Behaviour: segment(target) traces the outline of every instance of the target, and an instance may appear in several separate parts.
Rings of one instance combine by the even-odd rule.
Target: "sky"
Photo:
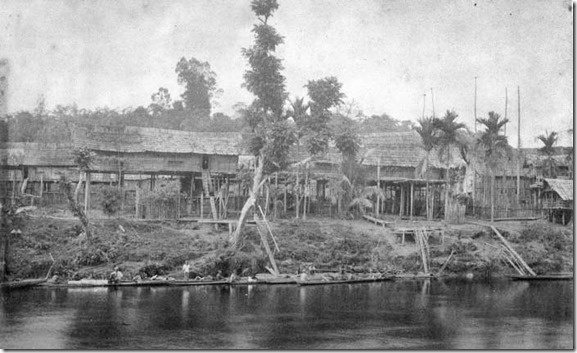
[[[506,126],[510,144],[517,147],[518,106],[521,114],[521,141],[523,147],[538,147],[537,135],[552,131],[560,132],[559,145],[572,145],[572,137],[566,131],[573,128],[573,16],[570,0],[418,0],[279,0],[279,9],[269,21],[285,39],[276,52],[284,64],[287,90],[291,98],[306,95],[305,84],[309,81],[335,75],[341,83],[348,102],[354,102],[367,116],[385,113],[398,120],[416,120],[425,114],[441,116],[447,110],[455,110],[461,121],[474,130],[475,76],[477,80],[477,117],[486,117],[490,110],[505,116],[505,90],[508,96],[507,117],[512,121]],[[75,103],[82,108],[110,107],[119,109],[150,105],[150,96],[161,87],[167,87],[174,99],[182,93],[174,69],[181,56],[209,62],[223,93],[213,111],[234,114],[233,105],[239,102],[250,103],[254,97],[242,85],[246,62],[240,51],[253,43],[251,30],[256,22],[249,0],[28,0],[2,0],[0,11],[0,57],[9,60],[8,111],[32,110],[43,96],[48,108]]]

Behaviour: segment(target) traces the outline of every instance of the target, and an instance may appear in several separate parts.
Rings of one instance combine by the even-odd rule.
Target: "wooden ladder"
[[[203,193],[204,191],[205,196],[209,197],[210,204],[211,206],[211,210],[213,217],[214,221],[218,219],[218,214],[216,209],[216,205],[213,190],[214,192],[214,185],[213,185],[211,176],[209,170],[203,170],[202,173]],[[218,228],[218,225],[214,226]]]

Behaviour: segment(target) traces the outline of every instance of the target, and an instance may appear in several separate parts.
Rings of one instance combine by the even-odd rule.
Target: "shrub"
[[[110,186],[102,186],[99,191],[100,204],[104,213],[109,217],[117,213],[121,206],[122,195],[120,190],[116,187]]]
[[[526,227],[522,230],[519,238],[519,242],[527,243],[533,241],[535,241],[543,244],[547,250],[562,250],[568,245],[569,241],[565,237],[563,232],[556,230],[548,224],[537,223]]]

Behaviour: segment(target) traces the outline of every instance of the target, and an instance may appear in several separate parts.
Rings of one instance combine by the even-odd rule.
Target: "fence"
[[[521,208],[514,208],[494,206],[494,219],[521,218],[531,218],[542,217],[542,209],[537,207]],[[483,206],[484,207],[468,205],[467,207],[466,214],[473,217],[477,218],[486,219],[491,219],[491,207]]]

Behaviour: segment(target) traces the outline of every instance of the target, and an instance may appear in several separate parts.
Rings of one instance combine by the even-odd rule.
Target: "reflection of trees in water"
[[[1,297],[0,324],[4,327],[27,327],[21,318],[31,319],[38,307],[48,306],[53,312],[75,310],[65,334],[70,338],[66,348],[239,348],[300,349],[344,347],[354,341],[360,348],[495,348],[510,347],[527,348],[529,344],[563,348],[557,340],[567,339],[567,327],[571,325],[573,317],[573,282],[556,283],[498,282],[489,284],[469,282],[457,283],[434,281],[387,282],[370,284],[297,287],[280,285],[274,286],[122,288],[116,291],[107,288],[93,289],[41,290],[9,293]]]

